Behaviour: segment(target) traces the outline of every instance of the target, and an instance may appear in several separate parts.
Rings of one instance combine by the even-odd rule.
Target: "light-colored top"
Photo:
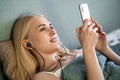
[[[60,68],[54,72],[50,72],[44,71],[42,73],[52,74],[53,75],[59,78],[60,78],[61,72],[63,68],[64,70],[64,67],[66,66],[63,66],[61,70],[61,68]]]

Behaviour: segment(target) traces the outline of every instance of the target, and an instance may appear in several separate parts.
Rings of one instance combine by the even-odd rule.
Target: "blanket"
[[[61,78],[64,80],[87,80],[86,71],[86,65],[85,67],[83,56],[80,56],[74,60],[68,65],[65,67],[63,71],[64,75],[61,75]],[[104,75],[105,79],[106,80],[120,80],[120,66],[117,65],[113,62],[107,59],[107,57],[105,57],[105,56],[98,52],[96,52],[99,62],[100,65]],[[112,46],[111,47],[119,56],[120,54],[120,42],[119,44]]]

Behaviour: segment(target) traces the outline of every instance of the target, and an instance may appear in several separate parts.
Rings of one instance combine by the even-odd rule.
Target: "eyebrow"
[[[40,26],[39,24],[37,28],[41,27],[42,26],[46,26],[46,24],[40,24]]]

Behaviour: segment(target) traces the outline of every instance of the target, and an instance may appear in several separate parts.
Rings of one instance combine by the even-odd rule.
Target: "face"
[[[44,17],[38,16],[37,15],[35,19],[34,19],[30,28],[28,31],[28,38],[27,38],[29,43],[31,43],[33,48],[34,48],[40,52],[45,53],[51,53],[57,50],[58,49],[59,41],[58,36],[55,30],[52,26],[52,24]]]

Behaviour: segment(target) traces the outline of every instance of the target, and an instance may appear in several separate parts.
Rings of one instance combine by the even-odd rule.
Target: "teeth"
[[[55,38],[49,41],[53,42],[56,42],[58,40]]]

